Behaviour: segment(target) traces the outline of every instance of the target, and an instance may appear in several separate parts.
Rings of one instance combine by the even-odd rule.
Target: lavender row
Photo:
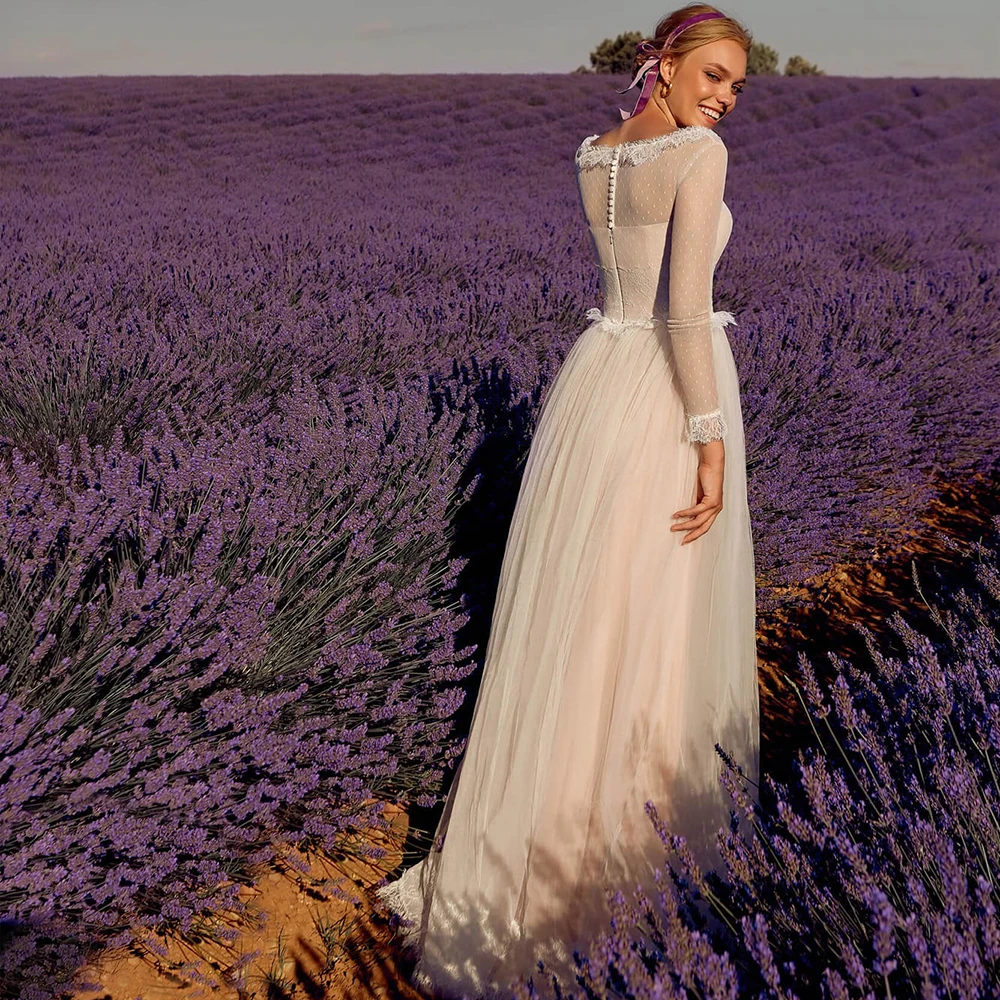
[[[0,577],[3,763],[0,907],[12,931],[0,957],[5,987],[26,998],[97,943],[124,944],[133,928],[167,922],[185,929],[205,906],[224,904],[281,837],[343,851],[346,833],[380,822],[378,798],[405,791],[427,806],[459,744],[450,718],[461,703],[472,650],[456,647],[455,636],[467,617],[453,596],[461,561],[449,557],[445,528],[460,497],[448,455],[458,424],[450,413],[435,421],[428,405],[378,389],[354,393],[348,416],[299,378],[255,425],[198,424],[176,407],[130,451],[119,429],[108,446],[61,446],[48,470],[15,452],[0,490],[6,516]]]
[[[596,279],[573,188],[571,153],[582,135],[612,125],[614,79],[485,76],[404,78],[382,92],[368,78],[331,78],[9,82],[1,151],[6,188],[9,311],[30,335],[19,349],[34,354],[38,328],[75,289],[91,316],[106,314],[107,292],[146,306],[146,330],[171,302],[181,340],[188,330],[204,344],[227,331],[254,360],[272,348],[323,376],[335,351],[343,378],[381,378],[404,370],[476,379],[476,367],[500,360],[521,393],[546,386],[597,297]],[[727,197],[735,215],[734,236],[717,272],[716,303],[741,321],[731,332],[743,383],[754,515],[760,540],[763,610],[771,607],[771,591],[872,551],[876,529],[905,542],[934,478],[994,468],[996,429],[997,132],[1000,97],[995,81],[824,78],[753,79],[736,116],[720,130],[732,153]],[[783,541],[795,533],[794,559]],[[886,495],[896,511],[885,519]]]

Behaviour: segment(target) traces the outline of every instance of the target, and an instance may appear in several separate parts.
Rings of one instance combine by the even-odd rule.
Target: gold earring
[[[661,80],[660,89],[660,96],[665,98],[672,90],[672,81],[668,81],[665,85]]]

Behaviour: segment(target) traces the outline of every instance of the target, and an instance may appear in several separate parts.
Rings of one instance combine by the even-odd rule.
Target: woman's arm
[[[728,162],[728,152],[722,141],[710,141],[696,155],[678,185],[670,228],[668,271],[668,298],[665,324],[670,337],[687,419],[688,437],[691,442],[708,442],[724,438],[728,430],[719,406],[713,354],[713,339],[710,319],[712,310],[712,270]]]

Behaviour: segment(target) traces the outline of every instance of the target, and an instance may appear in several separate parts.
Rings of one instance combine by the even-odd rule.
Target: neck
[[[657,114],[664,119],[674,128],[680,127],[668,107],[665,99],[660,97],[655,93],[650,97],[649,105],[654,105],[657,110]]]

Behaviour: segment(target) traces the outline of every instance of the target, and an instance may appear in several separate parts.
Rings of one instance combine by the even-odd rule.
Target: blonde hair
[[[735,19],[707,3],[690,3],[659,20],[652,38],[644,39],[656,48],[661,56],[669,54],[679,57],[700,46],[717,40],[733,39],[748,53],[753,43],[753,39],[749,31]],[[709,12],[722,13],[722,17],[707,19],[685,28],[673,42],[668,50],[664,49],[664,43],[672,31],[687,19],[697,14]],[[634,59],[633,75],[649,56],[637,54]]]

